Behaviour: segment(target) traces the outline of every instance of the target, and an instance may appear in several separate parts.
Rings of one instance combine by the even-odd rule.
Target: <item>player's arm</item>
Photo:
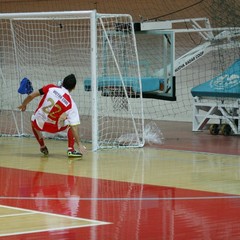
[[[18,105],[18,109],[22,110],[20,111],[25,111],[28,104],[35,98],[41,95],[40,92],[40,90],[36,90],[38,91],[35,91],[30,94],[24,99],[23,103],[19,106]]]
[[[86,147],[81,143],[79,133],[79,125],[73,125],[71,126],[70,124],[70,127],[73,133],[75,140],[76,143],[78,147],[80,153],[82,153],[82,154],[86,152]]]

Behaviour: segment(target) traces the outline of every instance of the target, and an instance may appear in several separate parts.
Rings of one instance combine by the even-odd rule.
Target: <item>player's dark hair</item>
[[[66,76],[63,81],[62,86],[67,89],[71,91],[72,90],[75,88],[76,84],[76,79],[74,74],[69,74],[71,75]]]

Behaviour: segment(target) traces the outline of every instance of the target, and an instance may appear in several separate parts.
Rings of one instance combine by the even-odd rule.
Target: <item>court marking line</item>
[[[21,213],[17,214],[10,214],[0,215],[0,218],[5,217],[12,217],[26,215],[36,214],[34,213]]]
[[[103,224],[85,224],[84,226],[80,225],[78,226],[66,227],[52,228],[48,228],[40,230],[25,231],[21,231],[13,233],[0,234],[0,237],[8,236],[12,236],[26,234],[36,233],[52,231],[56,231],[70,229],[78,228],[89,227],[101,225],[105,225]],[[110,224],[109,222],[108,224]]]
[[[29,214],[38,214],[47,215],[65,218],[68,219],[78,220],[81,221],[81,220],[86,221],[91,223],[82,225],[74,226],[73,226],[50,228],[43,229],[30,231],[24,231],[12,233],[0,234],[0,237],[7,236],[19,235],[24,234],[34,233],[52,231],[61,230],[79,228],[88,227],[102,225],[112,224],[111,222],[107,222],[89,219],[85,218],[81,218],[64,215],[52,213],[42,212],[34,210],[30,210],[28,209],[15,207],[3,205],[0,204],[0,208],[5,208],[15,210],[19,210],[29,212]]]
[[[234,153],[227,154],[229,153],[223,153],[207,152],[194,150],[180,149],[176,149],[169,147],[171,148],[167,148],[163,146],[163,148],[161,148],[161,150],[166,151],[175,151],[184,152],[198,154],[213,155],[217,155],[221,156],[224,155],[228,157],[238,157],[239,155],[238,153],[234,154]]]
[[[55,216],[62,217],[72,219],[78,220],[82,220],[98,223],[104,223],[108,224],[108,222],[106,222],[95,220],[85,218],[81,218],[75,217],[64,215],[52,213],[45,212],[41,212],[36,210],[31,210],[23,208],[13,207],[12,206],[0,205],[0,209],[1,207],[15,210],[19,210],[29,212],[31,213],[42,214]]]
[[[138,198],[134,197],[134,198],[92,198],[70,198],[72,199],[66,198],[54,198],[42,197],[38,198],[30,197],[0,197],[0,200],[4,199],[9,200],[7,199],[18,200],[69,200],[79,201],[83,200],[96,201],[101,201],[105,200],[110,201],[117,201],[122,200],[127,201],[125,200],[132,201],[137,201],[160,200],[198,200],[221,199],[236,199],[240,198],[240,195],[230,195],[228,196],[214,196],[194,197],[166,197],[160,198],[162,197],[157,197],[147,198],[149,197]]]

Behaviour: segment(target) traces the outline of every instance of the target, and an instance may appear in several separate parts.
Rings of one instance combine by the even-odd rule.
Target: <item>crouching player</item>
[[[81,157],[86,151],[85,146],[81,143],[79,135],[79,129],[80,119],[77,107],[70,94],[71,91],[75,89],[76,83],[76,79],[74,74],[70,74],[63,79],[61,86],[57,86],[53,84],[49,84],[36,91],[33,92],[26,97],[22,104],[18,107],[21,111],[25,111],[28,104],[35,98],[39,96],[42,96],[37,108],[31,118],[32,130],[40,146],[40,150],[44,155],[48,155],[48,149],[45,144],[42,134],[43,131],[50,133],[56,133],[67,130],[68,144],[68,148],[67,153],[68,157]],[[77,152],[74,147],[74,146],[75,142],[77,146]]]

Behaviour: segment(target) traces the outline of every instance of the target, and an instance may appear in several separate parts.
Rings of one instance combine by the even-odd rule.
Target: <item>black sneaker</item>
[[[46,157],[49,153],[47,147],[46,146],[42,148],[40,148],[41,153],[43,153]]]
[[[67,153],[68,157],[78,157],[78,158],[82,157],[82,154],[81,153],[74,150],[68,150]]]

